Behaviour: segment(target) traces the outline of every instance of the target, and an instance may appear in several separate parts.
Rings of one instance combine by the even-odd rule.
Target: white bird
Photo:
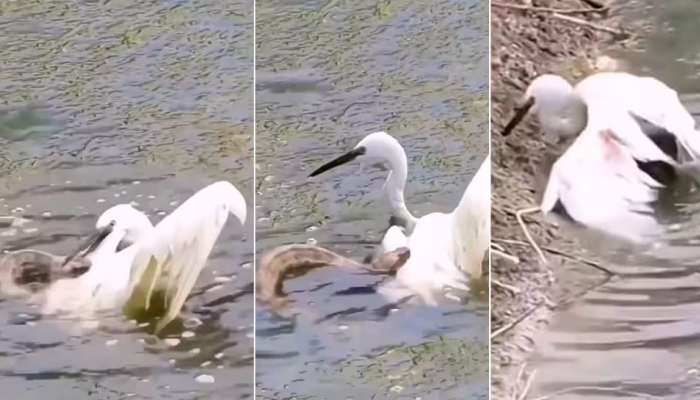
[[[428,304],[435,304],[434,293],[446,287],[452,287],[467,290],[468,275],[478,279],[482,274],[481,265],[490,241],[490,160],[486,158],[465,191],[456,209],[450,213],[434,212],[419,218],[414,217],[406,206],[404,196],[408,167],[405,151],[396,139],[384,132],[376,132],[365,137],[349,152],[325,164],[314,171],[310,176],[315,176],[337,166],[356,160],[373,164],[379,162],[387,166],[389,171],[384,188],[395,221],[400,221],[406,233],[397,225],[390,227],[382,242],[383,251],[390,251],[403,246],[409,247],[412,255],[397,274],[397,281],[417,294]]]
[[[657,199],[659,189],[674,183],[679,173],[697,179],[697,163],[685,163],[700,157],[700,135],[696,132],[694,120],[681,103],[676,92],[660,81],[649,77],[640,77],[626,73],[607,72],[590,75],[574,87],[563,78],[555,75],[543,75],[535,79],[527,88],[524,101],[502,133],[507,136],[530,111],[535,114],[543,132],[561,143],[574,139],[571,145],[552,167],[541,206],[518,211],[517,217],[528,238],[542,260],[546,260],[525,227],[522,215],[540,210],[545,214],[554,211],[575,222],[631,240],[639,239],[640,232],[654,233],[659,226],[652,214],[651,203]]]
[[[626,111],[633,113],[654,125],[662,128],[687,151],[696,159],[700,154],[700,139],[695,132],[695,121],[681,103],[677,93],[661,81],[651,77],[643,77],[621,72],[602,72],[586,77],[574,87],[562,77],[549,74],[541,75],[531,82],[526,91],[523,105],[517,109],[515,114],[502,133],[507,136],[526,114],[531,113],[535,114],[543,132],[556,138],[572,138],[578,136],[586,127],[592,118],[609,118],[613,113]],[[648,142],[625,132],[619,132],[620,137],[630,142],[641,141],[648,145]],[[654,131],[651,136],[663,134]]]
[[[66,313],[72,316],[90,316],[96,312],[127,309],[131,312],[150,309],[154,292],[162,291],[164,295],[164,312],[156,327],[156,332],[163,328],[177,316],[193,287],[230,213],[243,225],[246,218],[246,203],[240,192],[229,182],[221,181],[202,188],[154,227],[146,215],[127,204],[117,205],[105,211],[96,222],[97,233],[91,236],[74,254],[84,253],[91,262],[90,270],[76,279],[64,279],[56,282],[48,289],[44,309],[44,313]]]

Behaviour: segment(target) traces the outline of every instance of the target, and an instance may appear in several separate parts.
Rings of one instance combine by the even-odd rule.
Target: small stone
[[[176,338],[168,338],[164,339],[165,344],[171,347],[174,347],[180,344],[180,339]]]
[[[204,384],[210,384],[215,382],[215,378],[213,376],[205,374],[204,374],[197,376],[195,379],[196,382]]]
[[[110,339],[112,340],[107,340],[105,344],[107,345],[105,346],[113,346],[117,344],[118,342],[118,340],[116,339]]]
[[[184,331],[181,335],[181,337],[185,339],[194,337],[195,335],[195,333],[191,331]]]
[[[183,324],[186,328],[190,329],[195,328],[201,325],[202,325],[202,321],[195,317],[194,317],[186,319]]]
[[[400,393],[404,389],[403,387],[399,385],[395,385],[390,388],[390,391],[394,393]]]

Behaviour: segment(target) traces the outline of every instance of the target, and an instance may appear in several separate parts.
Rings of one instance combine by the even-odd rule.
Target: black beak
[[[509,135],[512,131],[522,120],[535,103],[535,98],[530,96],[525,102],[525,103],[515,109],[515,113],[504,129],[502,133],[503,137]]]
[[[323,165],[311,173],[309,177],[313,177],[320,174],[333,168],[347,163],[353,160],[359,156],[365,154],[366,150],[363,146],[358,148],[354,149],[347,153]]]
[[[95,250],[104,239],[112,232],[115,223],[112,223],[101,229],[91,235],[84,241],[80,245],[80,246],[65,259],[62,265],[62,267],[66,265],[76,257],[82,253],[87,254]]]

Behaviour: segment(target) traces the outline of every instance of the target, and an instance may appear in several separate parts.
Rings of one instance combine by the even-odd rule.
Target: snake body
[[[380,274],[393,275],[406,261],[410,255],[409,249],[404,247],[381,255],[370,263],[360,263],[319,246],[311,245],[293,244],[278,247],[264,254],[261,259],[256,281],[258,289],[257,293],[259,300],[270,304],[273,308],[282,306],[287,302],[283,287],[285,279],[293,275],[298,275],[315,268],[327,266],[333,266],[373,274]]]

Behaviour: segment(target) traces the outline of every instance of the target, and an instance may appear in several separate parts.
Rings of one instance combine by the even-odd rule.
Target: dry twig
[[[492,340],[497,337],[507,332],[512,329],[532,314],[544,304],[544,301],[540,301],[513,321],[503,326],[495,331],[491,333],[490,338]]]
[[[584,26],[596,30],[604,32],[611,34],[617,38],[623,39],[629,37],[629,34],[623,31],[615,29],[602,25],[593,23],[582,19],[560,14],[561,13],[553,13],[550,17],[557,19]]]
[[[559,256],[565,258],[575,261],[579,263],[587,265],[599,270],[609,276],[616,276],[617,274],[610,270],[604,267],[599,263],[582,257],[576,256],[554,248],[546,246],[542,246],[541,249],[548,252]],[[497,241],[503,243],[516,245],[523,246],[530,246],[532,244],[518,240],[506,239],[492,238],[492,241]]]
[[[508,4],[496,2],[492,2],[491,5],[497,7],[506,8],[516,10],[535,12],[555,13],[564,14],[575,14],[598,13],[602,13],[607,12],[608,8],[591,8],[569,9],[551,8],[530,6],[526,5]]]
[[[515,214],[516,215],[516,219],[531,246],[536,252],[543,264],[547,265],[547,260],[539,246],[537,244],[527,228],[527,226],[524,220],[524,215],[541,211],[540,207],[530,207],[532,208],[522,209],[518,210]]]
[[[525,370],[527,364],[526,363],[522,363],[522,364],[515,379],[516,384],[514,393],[513,394],[512,399],[514,400],[518,400],[519,397],[517,393],[517,388],[520,381],[521,383]]]
[[[491,251],[490,249],[492,255],[496,255],[506,259],[516,265],[520,263],[520,259],[518,257],[510,255],[503,251],[495,249],[496,248],[491,248]]]
[[[495,279],[491,279],[490,281],[493,285],[501,288],[511,292],[516,295],[521,293],[520,289],[514,286],[507,284],[501,282]]]
[[[533,382],[537,372],[537,370],[534,370],[528,377],[524,387],[519,397],[518,396],[518,400],[524,400],[526,397],[531,387],[532,383]]]

